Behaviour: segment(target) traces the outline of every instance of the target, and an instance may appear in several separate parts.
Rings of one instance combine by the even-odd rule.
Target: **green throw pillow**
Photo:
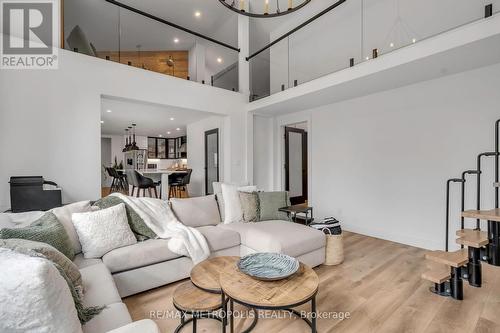
[[[280,212],[278,208],[289,206],[288,192],[284,191],[277,192],[257,192],[259,203],[260,209],[259,221],[276,220],[288,220],[287,214],[284,212]]]
[[[95,202],[96,203],[92,204],[100,209],[104,209],[112,207],[124,202],[126,211],[128,223],[131,229],[134,233],[137,239],[137,240],[141,241],[147,239],[154,239],[158,236],[147,226],[139,215],[127,204],[117,197],[111,196],[107,196]]]
[[[0,247],[10,249],[20,253],[27,254],[29,255],[29,250],[35,251],[54,263],[58,264],[65,272],[67,276],[75,287],[81,292],[83,291],[82,278],[81,274],[77,266],[63,254],[49,244],[22,239],[5,239],[0,241]]]
[[[64,227],[54,214],[51,212],[47,212],[41,217],[29,226],[22,228],[5,228],[0,230],[0,239],[22,239],[45,243],[51,245],[71,260],[73,260],[75,256],[71,242],[67,233]]]
[[[243,217],[243,222],[255,222],[259,221],[260,209],[259,200],[257,192],[239,192],[240,201],[242,209]]]

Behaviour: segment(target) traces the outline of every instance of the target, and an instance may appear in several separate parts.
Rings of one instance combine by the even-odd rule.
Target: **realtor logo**
[[[0,6],[2,22],[1,27],[2,31],[1,38],[1,54],[0,68],[5,69],[57,69],[57,59],[59,28],[58,20],[59,8],[56,0],[33,0],[29,1],[0,0]]]

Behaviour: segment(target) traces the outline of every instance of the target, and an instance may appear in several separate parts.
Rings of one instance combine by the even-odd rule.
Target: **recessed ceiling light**
[[[416,38],[413,38],[412,41],[412,43],[416,43],[417,39],[416,41]]]
[[[394,47],[394,43],[391,42],[390,45],[391,48]]]
[[[104,124],[104,121],[102,120],[99,122],[102,124]]]
[[[199,11],[195,11],[194,16],[197,17],[201,17],[201,12]]]
[[[105,112],[110,113],[113,111],[109,109]]]
[[[172,121],[175,119],[172,117],[169,119]]]
[[[178,43],[179,41],[179,39],[178,38],[174,38],[173,42],[174,40],[174,43]]]
[[[182,130],[180,128],[176,128],[177,132],[178,131]]]
[[[161,134],[158,135],[160,138],[164,136]]]
[[[170,130],[169,132],[168,130],[167,134],[171,134]]]
[[[220,58],[217,58],[217,62],[220,63],[222,63],[222,58],[218,57]]]
[[[366,58],[366,60],[369,60],[370,59],[368,55]]]

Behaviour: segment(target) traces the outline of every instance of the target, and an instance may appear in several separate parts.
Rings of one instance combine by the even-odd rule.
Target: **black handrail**
[[[315,15],[303,23],[296,27],[291,30],[275,40],[271,42],[267,45],[255,52],[246,58],[247,61],[251,59],[266,50],[292,34],[306,26],[320,17],[334,9],[340,5],[347,1],[348,0],[340,0],[328,7],[319,13]]]
[[[476,206],[477,210],[481,210],[481,172],[482,174],[481,165],[481,158],[484,157],[488,157],[495,156],[499,155],[495,152],[486,152],[479,154],[477,157],[477,171],[480,171],[477,175],[477,199]],[[481,230],[480,225],[480,219],[476,219],[476,230]]]
[[[225,47],[240,53],[240,49],[202,34],[181,26],[171,22],[148,13],[138,9],[119,2],[114,0],[104,0],[109,3],[128,10],[151,19],[164,24],[175,28],[196,36],[214,43]]]
[[[500,119],[496,121],[495,126],[495,154],[496,152],[495,161],[495,208],[499,208],[499,189],[498,184],[500,181],[499,167],[500,145],[500,141],[499,143],[500,137]]]
[[[469,175],[476,174],[476,175],[480,173],[480,171],[476,170],[467,170],[462,173],[462,180],[463,180],[461,188],[461,212],[465,212],[465,203],[466,183],[466,176]],[[462,215],[461,218],[461,229],[463,230],[465,227],[465,219]],[[464,248],[464,245],[461,245],[461,248]]]
[[[463,179],[459,178],[452,178],[447,181],[446,187],[446,233],[445,248],[446,252],[448,252],[449,246],[449,225],[450,197],[450,185],[452,182],[459,183],[463,183],[464,181]]]

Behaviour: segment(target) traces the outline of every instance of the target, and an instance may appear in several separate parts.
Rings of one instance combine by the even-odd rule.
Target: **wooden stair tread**
[[[436,251],[430,251],[425,255],[426,259],[441,263],[446,265],[458,268],[464,266],[468,261],[468,249],[462,249],[454,252]]]
[[[473,218],[477,219],[493,221],[500,222],[500,209],[494,209],[490,210],[470,210],[462,212],[462,216],[466,218]]]
[[[489,243],[488,236],[487,232],[483,231],[468,229],[462,229],[464,230],[459,230],[455,233],[459,238],[455,241],[459,244],[470,247],[479,248],[483,247]]]
[[[421,275],[421,278],[439,284],[447,281],[451,279],[451,275],[449,270],[442,269],[438,269],[436,270],[432,270],[425,272]]]

